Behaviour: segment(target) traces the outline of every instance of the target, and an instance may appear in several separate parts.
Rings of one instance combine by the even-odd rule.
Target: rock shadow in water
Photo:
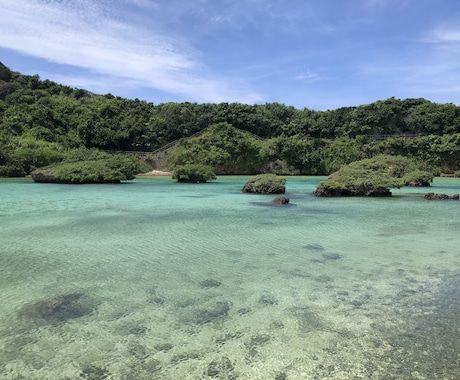
[[[251,205],[266,207],[269,207],[280,208],[280,206],[284,206],[281,208],[289,208],[296,207],[296,205],[291,203],[282,204],[282,205],[274,203],[270,201],[271,202],[250,202]]]

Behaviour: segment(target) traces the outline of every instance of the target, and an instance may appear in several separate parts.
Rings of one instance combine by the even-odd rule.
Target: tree
[[[262,163],[262,158],[260,154],[261,142],[243,131],[237,129],[226,123],[219,123],[212,126],[201,135],[181,142],[177,148],[171,153],[168,159],[168,165],[172,168],[182,165],[191,164],[201,164],[213,167],[216,173],[231,174],[245,172],[253,172],[258,170]]]

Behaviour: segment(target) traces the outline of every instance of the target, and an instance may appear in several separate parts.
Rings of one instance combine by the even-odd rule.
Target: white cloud
[[[134,83],[141,87],[148,87],[193,99],[199,98],[206,101],[238,100],[243,102],[261,98],[257,93],[249,96],[240,92],[224,80],[207,79],[204,65],[195,58],[197,54],[170,36],[158,32],[158,25],[149,28],[124,22],[119,14],[122,9],[116,9],[117,2],[81,0],[77,2],[66,0],[55,1],[51,0],[0,0],[2,11],[2,21],[0,25],[0,46],[57,63],[83,68],[107,78]],[[157,8],[157,3],[144,0],[124,0],[142,7]]]
[[[460,42],[460,27],[457,26],[453,27],[445,26],[441,26],[430,32],[426,41],[436,43],[448,42],[446,43],[453,42]]]
[[[305,70],[297,75],[295,78],[301,80],[309,81],[313,81],[320,80],[321,78],[320,74],[312,71],[310,70]]]

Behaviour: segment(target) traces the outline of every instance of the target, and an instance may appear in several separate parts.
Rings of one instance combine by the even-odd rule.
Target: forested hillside
[[[454,172],[459,170],[460,152],[460,108],[453,104],[437,104],[424,99],[386,99],[369,104],[324,111],[300,109],[277,103],[250,105],[236,103],[202,104],[184,102],[155,104],[137,99],[131,100],[109,94],[97,95],[82,89],[76,89],[34,76],[29,76],[14,72],[0,63],[0,176],[22,176],[36,168],[60,161],[68,150],[81,147],[96,148],[108,151],[153,151],[171,142],[194,134],[219,123],[250,132],[263,138],[263,142],[257,142],[257,159],[247,159],[260,164],[260,170],[277,161],[283,161],[288,172],[303,174],[327,174],[350,162],[382,153],[403,155],[421,158],[438,171]],[[255,147],[252,141],[248,146]]]

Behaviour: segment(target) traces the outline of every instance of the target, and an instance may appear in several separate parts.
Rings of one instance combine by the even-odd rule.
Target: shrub
[[[433,174],[429,172],[421,170],[416,170],[408,173],[403,176],[404,184],[407,186],[429,186],[433,179]]]
[[[143,171],[142,165],[133,157],[121,154],[112,155],[101,151],[92,150],[79,149],[68,153],[67,158],[61,163],[43,168],[32,172],[32,178],[39,182],[79,183],[118,183],[122,181],[134,179],[136,174]],[[86,154],[93,159],[77,160]]]
[[[208,181],[216,179],[216,176],[211,166],[204,165],[200,164],[188,164],[181,166],[177,166],[174,170],[172,178],[177,180],[177,182],[196,183],[204,183]]]

